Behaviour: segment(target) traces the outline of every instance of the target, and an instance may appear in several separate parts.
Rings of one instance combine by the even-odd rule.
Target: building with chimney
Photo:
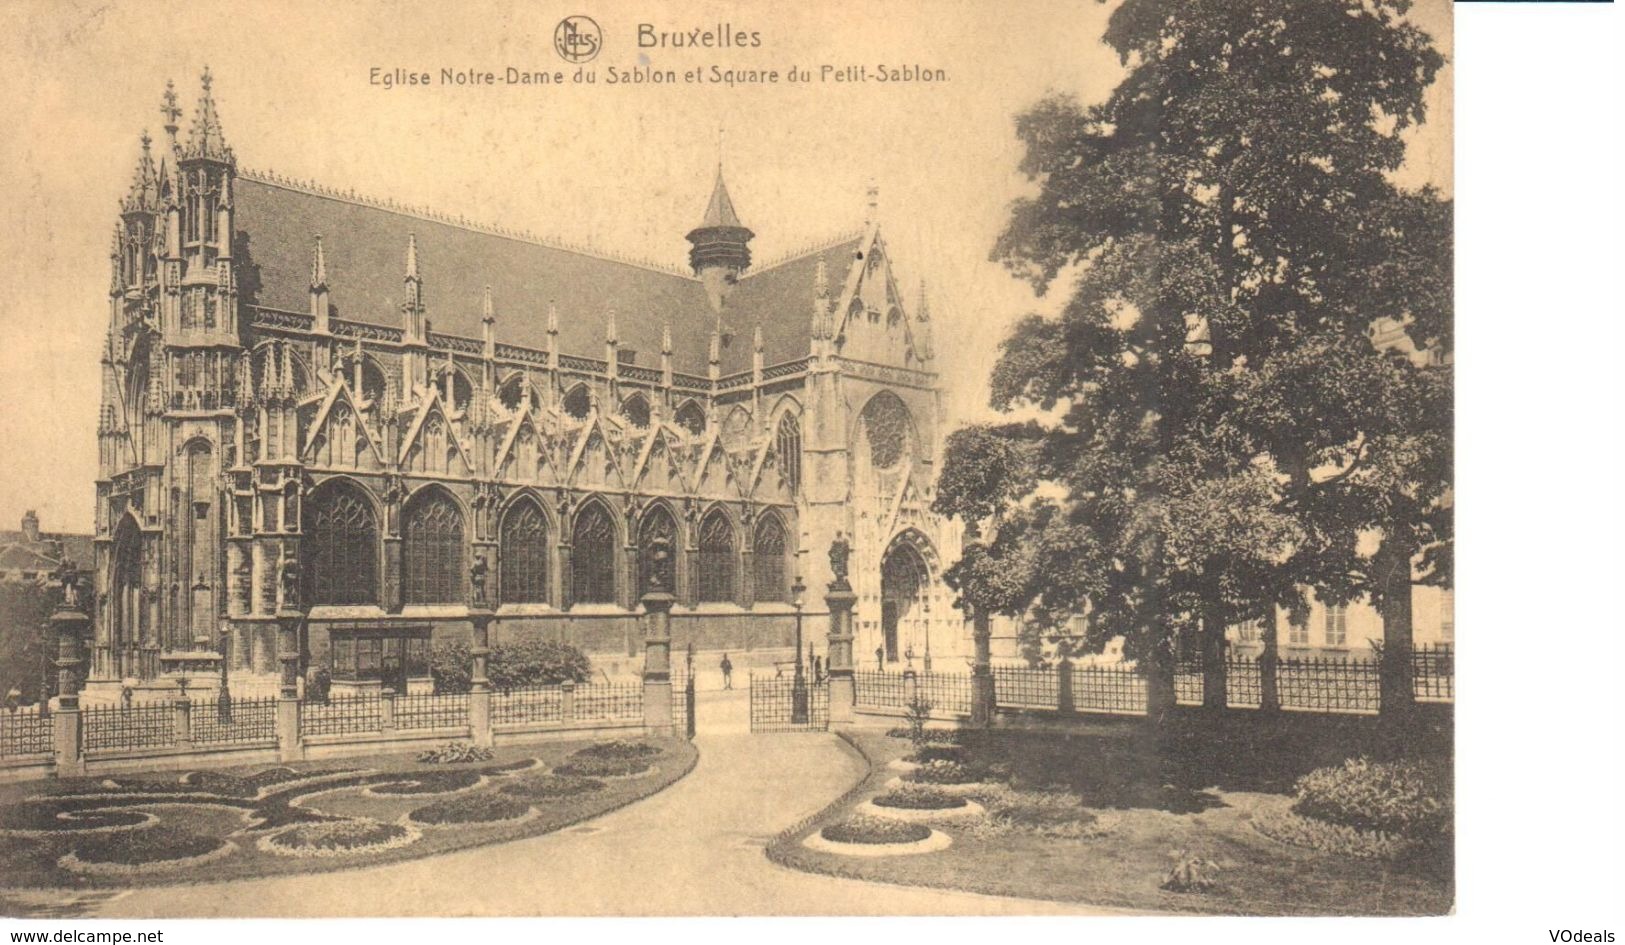
[[[112,231],[108,326],[103,355],[95,546],[96,628],[86,698],[115,698],[122,688],[206,687],[225,672],[235,693],[274,689],[278,609],[303,610],[302,669],[328,668],[337,687],[428,688],[430,647],[469,637],[468,604],[482,594],[497,613],[493,643],[535,637],[567,641],[597,655],[641,653],[640,597],[654,579],[651,549],[663,540],[675,551],[659,581],[676,594],[674,645],[737,652],[789,645],[795,622],[795,579],[805,582],[804,612],[821,615],[832,540],[849,538],[860,656],[879,649],[888,661],[968,653],[968,632],[940,573],[959,553],[956,527],[929,512],[942,437],[941,401],[926,294],[901,291],[873,209],[861,230],[759,266],[719,169],[683,268],[632,259],[242,168],[224,135],[207,73],[186,134],[172,84],[163,97],[163,138],[142,137],[133,179]],[[825,621],[808,620],[807,639],[822,643]]]

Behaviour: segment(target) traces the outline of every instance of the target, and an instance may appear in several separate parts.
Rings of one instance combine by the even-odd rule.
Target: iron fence
[[[304,702],[301,708],[300,726],[302,735],[364,734],[382,732],[382,716],[381,699],[376,695],[357,695],[331,698],[324,702]]]
[[[1262,676],[1259,658],[1231,655],[1225,659],[1227,704],[1232,707],[1255,708],[1262,705]]]
[[[1078,710],[1127,714],[1144,714],[1147,710],[1147,691],[1146,680],[1136,669],[1118,665],[1086,665],[1073,667],[1073,705]]]
[[[1182,659],[1176,663],[1174,681],[1175,699],[1178,704],[1195,705],[1202,705],[1205,689],[1202,663],[1198,660]]]
[[[970,713],[972,704],[972,680],[969,674],[950,674],[928,673],[920,675],[917,679],[919,695],[931,704],[934,710],[942,712]]]
[[[394,721],[396,729],[466,728],[469,724],[469,696],[465,693],[422,693],[396,696]]]
[[[903,675],[871,671],[855,670],[853,675],[854,681],[854,699],[857,706],[906,708],[907,696]]]
[[[213,702],[196,702],[191,709],[190,728],[192,742],[202,744],[240,744],[276,740],[276,712],[278,700],[274,697],[233,699],[227,703]]]
[[[36,710],[21,710],[0,715],[0,757],[10,758],[53,753],[54,748],[52,716],[42,715]]]
[[[1434,702],[1454,702],[1454,653],[1452,644],[1439,644],[1416,648],[1412,654],[1414,696],[1417,701]]]
[[[547,686],[541,687],[498,691],[492,694],[492,724],[510,724],[556,722],[562,721],[563,698],[561,686]]]
[[[154,702],[128,705],[89,706],[81,710],[86,751],[137,749],[169,746],[175,743],[174,705],[169,702]]]
[[[757,733],[827,731],[829,723],[829,700],[828,687],[805,681],[803,689],[806,701],[805,713],[798,711],[794,679],[790,677],[752,676],[749,682],[750,730]]]
[[[1041,669],[995,666],[992,670],[994,681],[995,700],[998,705],[1026,708],[1059,709],[1058,675],[1054,669]]]
[[[642,719],[642,683],[638,682],[623,684],[593,684],[577,687],[575,691],[574,718],[586,720],[616,720],[633,721]]]
[[[1279,661],[1278,682],[1281,707],[1285,709],[1330,712],[1376,712],[1380,704],[1380,680],[1377,660],[1346,658],[1308,658],[1304,659],[1287,659]]]

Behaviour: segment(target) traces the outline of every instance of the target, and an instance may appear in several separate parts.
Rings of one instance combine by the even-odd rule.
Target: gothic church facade
[[[639,653],[639,598],[650,582],[657,540],[677,550],[661,583],[675,591],[674,643],[706,650],[786,646],[794,625],[796,578],[805,582],[804,613],[822,614],[828,547],[839,532],[851,540],[859,652],[896,661],[967,652],[965,625],[940,574],[959,554],[957,530],[929,512],[941,439],[940,397],[925,293],[905,302],[878,224],[765,266],[752,266],[750,231],[736,213],[719,169],[702,222],[688,233],[689,269],[639,262],[240,168],[224,136],[207,75],[186,135],[172,85],[163,99],[164,139],[146,137],[113,233],[108,329],[103,353],[95,545],[96,619],[86,696],[113,699],[127,689],[210,688],[225,674],[234,692],[272,691],[277,673],[276,613],[289,605],[304,611],[302,669],[328,669],[338,687],[428,687],[430,647],[468,636],[467,606],[478,582],[497,612],[496,642],[530,636],[569,641],[593,653]],[[808,639],[822,642],[823,620],[809,620]]]

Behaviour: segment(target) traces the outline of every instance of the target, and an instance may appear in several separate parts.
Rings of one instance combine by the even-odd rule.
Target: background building
[[[957,530],[929,513],[942,418],[925,292],[906,302],[873,213],[861,231],[759,267],[719,170],[701,223],[688,232],[689,270],[633,260],[243,169],[227,146],[206,75],[188,135],[172,88],[164,95],[164,140],[146,138],[113,234],[109,326],[104,349],[96,535],[97,628],[88,690],[92,698],[189,679],[200,688],[229,671],[234,691],[274,686],[277,609],[291,603],[308,610],[304,664],[330,667],[339,684],[426,687],[432,643],[467,636],[466,608],[479,583],[499,614],[496,641],[539,635],[601,654],[639,652],[638,598],[649,582],[650,548],[661,537],[680,550],[663,582],[676,590],[675,645],[739,651],[787,645],[795,622],[794,579],[805,580],[805,611],[821,614],[831,541],[850,536],[861,654],[952,653],[969,645],[939,574],[959,554]]]

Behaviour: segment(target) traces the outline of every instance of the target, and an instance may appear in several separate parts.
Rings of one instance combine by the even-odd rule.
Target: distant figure
[[[733,689],[732,680],[732,675],[733,665],[727,654],[728,653],[724,653],[720,663],[720,667],[723,677],[724,689],[729,690]]]
[[[848,572],[851,547],[843,532],[838,531],[828,551],[828,555],[834,580],[832,584],[832,588],[844,590],[848,588]]]
[[[484,606],[488,603],[486,592],[486,580],[489,567],[486,557],[482,552],[477,552],[469,571],[469,575],[472,594],[472,603],[476,606]]]
[[[21,704],[21,691],[17,688],[12,686],[6,694],[5,703],[7,711],[14,715],[18,712]]]
[[[884,651],[883,647],[877,646],[876,650],[874,651],[877,664],[877,672],[883,672]]]
[[[815,683],[822,681],[823,665],[821,656],[814,655],[812,660],[813,678]]]

